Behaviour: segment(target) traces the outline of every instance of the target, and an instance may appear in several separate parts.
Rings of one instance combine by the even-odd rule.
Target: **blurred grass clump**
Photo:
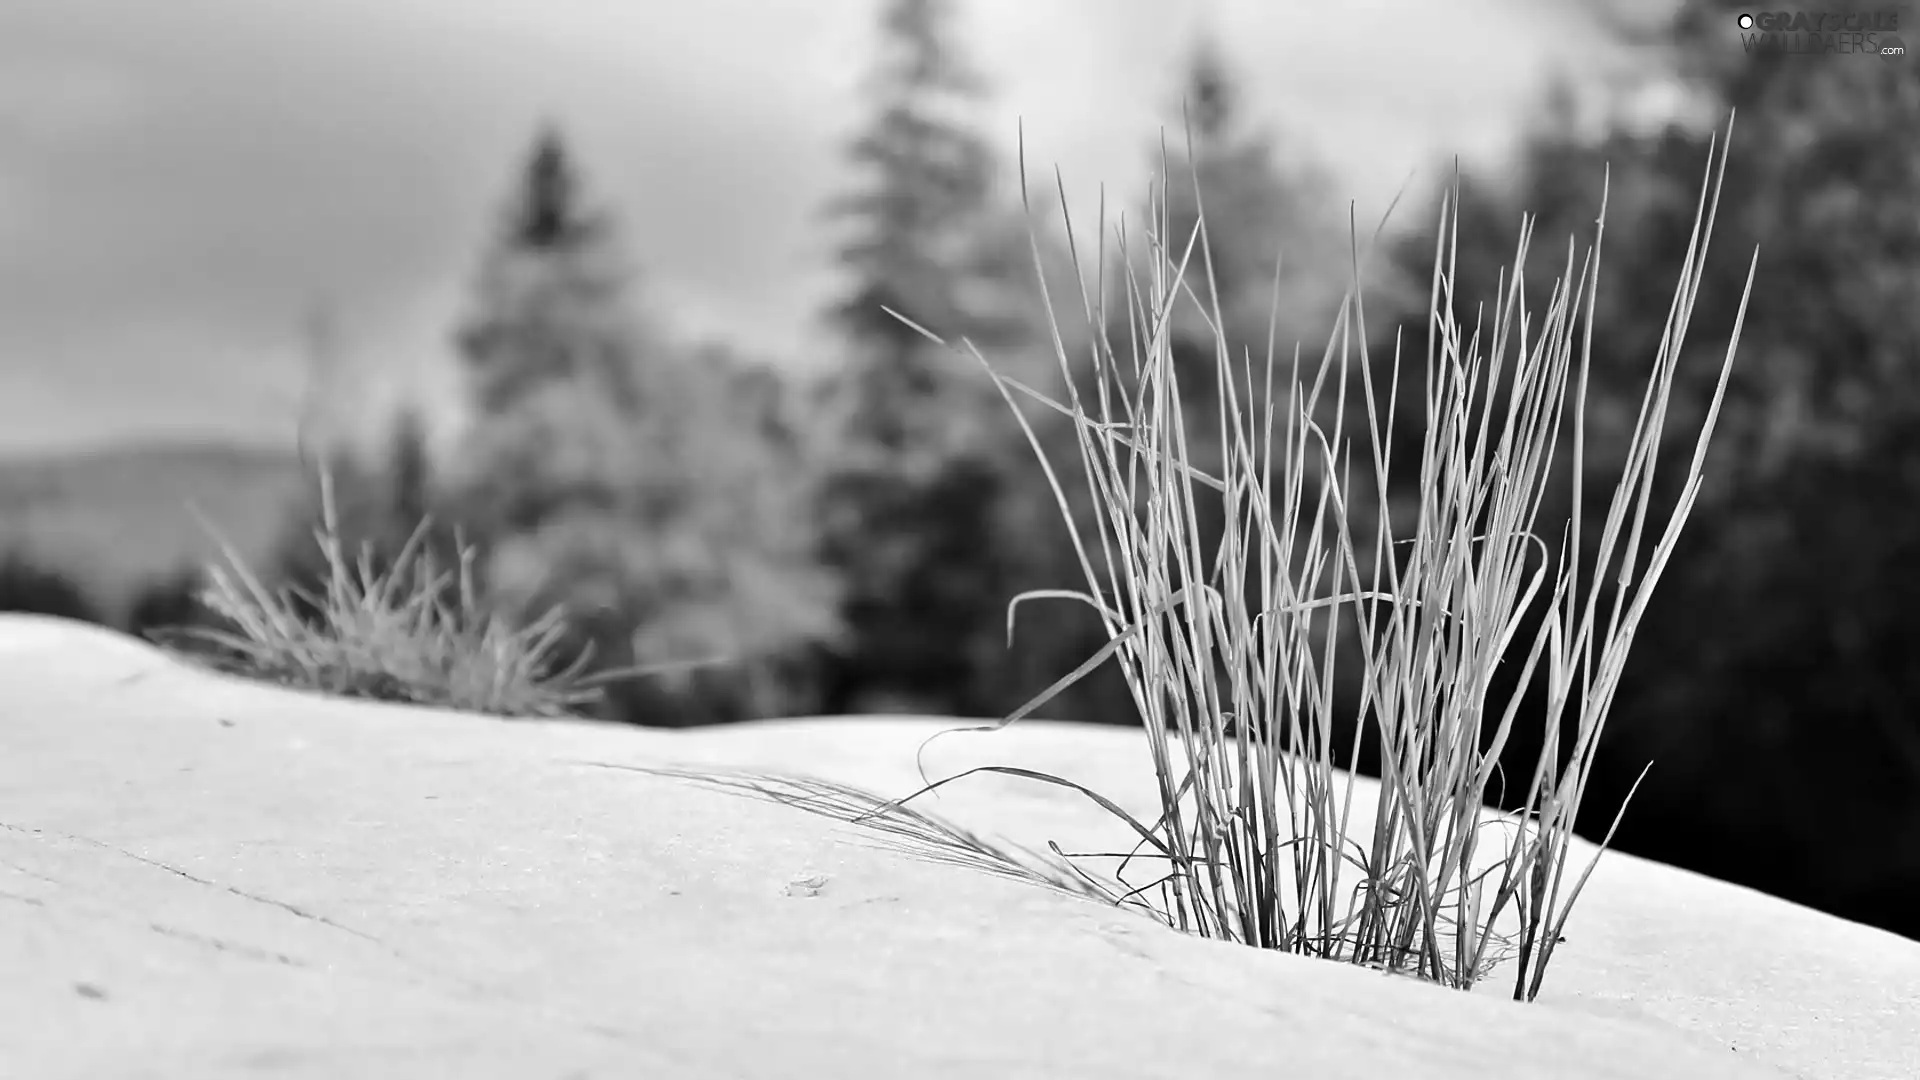
[[[565,716],[596,700],[598,692],[580,677],[585,657],[561,668],[553,649],[562,631],[563,614],[558,608],[531,624],[518,626],[482,605],[474,584],[474,548],[458,544],[458,567],[442,571],[425,541],[432,523],[425,517],[385,569],[377,567],[372,541],[350,558],[341,537],[331,470],[320,470],[323,518],[313,537],[327,565],[324,589],[318,592],[293,583],[269,588],[222,538],[225,565],[209,568],[210,581],[197,597],[218,623],[156,629],[155,638],[228,671],[328,694],[421,704],[507,716]]]

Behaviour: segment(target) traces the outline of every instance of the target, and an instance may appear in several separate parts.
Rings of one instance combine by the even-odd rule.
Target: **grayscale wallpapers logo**
[[[1866,12],[1811,12],[1805,11],[1742,13],[1737,18],[1744,50],[1769,55],[1863,55],[1902,60],[1908,53],[1898,33],[1901,13],[1892,9]]]

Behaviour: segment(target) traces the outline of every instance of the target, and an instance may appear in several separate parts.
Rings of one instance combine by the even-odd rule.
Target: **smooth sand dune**
[[[902,852],[870,830],[752,797],[608,765],[727,764],[809,774],[899,796],[918,787],[913,752],[946,722],[919,719],[790,721],[684,733],[489,718],[327,699],[202,673],[113,632],[30,615],[0,617],[0,1077],[596,1077],[755,1078],[1130,1077],[1897,1078],[1920,1078],[1920,944],[1625,855],[1607,854],[1582,897],[1537,1003],[1509,1001],[1511,966],[1469,994],[1354,967],[1188,938],[1129,912]],[[1152,803],[1141,733],[1026,722],[994,735],[950,735],[927,748],[935,776],[990,762],[1059,771],[1135,807]],[[1036,846],[1112,843],[1115,822],[1064,790],[995,776],[962,780],[922,808]]]

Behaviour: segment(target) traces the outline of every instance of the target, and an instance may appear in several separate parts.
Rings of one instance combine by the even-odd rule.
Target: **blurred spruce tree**
[[[981,105],[984,88],[952,40],[951,0],[888,0],[882,11],[880,57],[866,88],[873,111],[847,150],[861,183],[827,204],[827,216],[846,230],[838,258],[849,284],[827,313],[850,346],[849,360],[826,388],[840,438],[821,501],[824,557],[847,581],[843,612],[851,635],[845,648],[828,657],[828,711],[843,712],[887,704],[924,711],[976,715],[1009,710],[1020,687],[1005,685],[1004,610],[1023,571],[1001,523],[1008,489],[1039,473],[993,384],[971,360],[937,347],[887,311],[898,312],[956,346],[966,337],[997,365],[1035,342],[1031,256],[1019,214],[995,193],[996,155],[966,121]]]
[[[588,204],[577,167],[556,129],[541,130],[478,278],[473,311],[456,335],[471,406],[467,431],[448,464],[447,496],[454,518],[487,553],[484,578],[492,599],[523,620],[561,604],[576,628],[574,651],[592,645],[596,670],[689,661],[723,661],[723,666],[666,677],[623,679],[609,687],[606,717],[665,726],[807,710],[788,676],[792,652],[834,635],[833,580],[813,560],[805,465],[774,443],[767,394],[743,395],[741,365],[671,344],[633,310],[629,274],[610,216]]]
[[[578,169],[557,128],[548,124],[540,129],[475,283],[474,315],[457,331],[456,340],[469,382],[472,405],[483,418],[513,409],[544,384],[579,379],[591,382],[625,412],[638,408],[636,352],[658,344],[644,340],[627,304],[631,278],[611,216],[588,203]]]

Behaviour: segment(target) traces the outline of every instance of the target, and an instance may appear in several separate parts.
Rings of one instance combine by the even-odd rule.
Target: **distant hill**
[[[216,444],[138,444],[44,458],[0,460],[0,553],[23,550],[37,562],[73,576],[109,611],[118,614],[139,584],[188,564],[219,559],[218,545],[193,515],[194,506],[255,566],[287,525],[289,509],[307,482],[294,451]]]

